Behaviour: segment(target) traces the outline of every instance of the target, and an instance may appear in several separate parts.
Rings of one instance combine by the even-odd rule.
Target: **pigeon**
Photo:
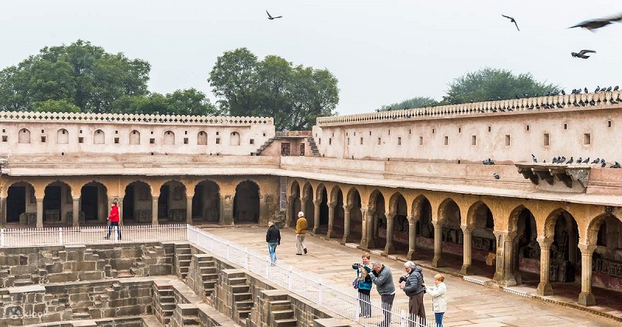
[[[586,164],[590,163],[589,162],[590,157],[588,157],[585,159],[584,160],[582,163]]]
[[[613,169],[621,168],[621,167],[620,163],[616,161],[614,164],[615,165],[610,166],[610,168],[615,168]]]
[[[613,89],[613,91],[618,91],[619,90],[619,86],[617,84]]]
[[[558,162],[557,157],[553,157],[552,162],[554,164],[556,164]]]
[[[586,53],[597,53],[595,52],[596,51],[583,49],[584,50],[580,50],[577,54],[577,52],[571,52],[571,56],[576,58],[587,59],[591,56],[586,55]]]
[[[592,164],[596,164],[600,162],[600,158],[598,158],[594,159],[591,163]]]
[[[604,167],[602,168],[606,167],[606,163],[605,159],[601,159],[600,164],[601,162],[601,167]]]
[[[266,9],[267,16],[268,14],[268,19],[270,20],[279,19],[277,18],[282,18],[282,16],[271,16],[269,12]]]
[[[537,159],[535,155],[533,154],[531,154],[532,158],[532,161],[535,163],[537,163]]]
[[[598,93],[601,89],[600,86],[597,86],[594,92],[594,93]]]
[[[487,159],[481,162],[485,165],[493,165],[495,164],[493,160],[491,158],[487,158]]]
[[[574,161],[573,157],[571,155],[570,159],[565,163],[568,164],[572,164]]]
[[[586,94],[589,93],[587,87],[584,87],[584,91]]]
[[[520,30],[515,19],[512,17],[504,15],[501,15],[504,17],[508,19],[510,19],[511,22],[514,23],[518,31],[520,31]]]
[[[497,173],[493,173],[493,177],[496,179],[500,179],[500,177]]]
[[[582,157],[578,157],[577,162],[578,164],[582,163]]]
[[[622,14],[618,14],[618,15],[613,17],[589,20],[580,23],[570,27],[568,28],[574,28],[578,27],[587,29],[591,31],[604,27],[611,24],[613,22],[617,22],[622,20]]]
[[[561,94],[564,95],[566,95],[566,92],[563,90],[561,90]]]

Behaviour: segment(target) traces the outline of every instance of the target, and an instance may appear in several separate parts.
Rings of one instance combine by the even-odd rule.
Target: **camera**
[[[399,283],[405,282],[407,278],[405,277],[407,276],[400,276],[399,281]]]

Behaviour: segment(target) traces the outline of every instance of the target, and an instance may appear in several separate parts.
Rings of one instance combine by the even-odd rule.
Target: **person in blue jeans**
[[[427,288],[427,293],[432,296],[433,309],[435,316],[435,323],[437,327],[441,327],[443,326],[442,322],[444,314],[447,308],[446,295],[446,286],[444,282],[444,276],[441,274],[436,274],[434,277],[434,286]]]
[[[268,224],[269,227],[266,234],[266,241],[268,244],[268,249],[272,265],[276,264],[277,257],[276,256],[276,249],[279,244],[280,246],[281,237],[279,229],[275,226],[273,221],[269,221]]]
[[[364,253],[361,258],[362,258],[362,263],[356,263],[352,265],[352,269],[355,269],[357,272],[357,276],[355,281],[358,291],[358,300],[360,307],[360,312],[359,316],[367,318],[371,317],[371,304],[370,293],[373,284],[368,272],[363,267],[370,267],[370,253]]]

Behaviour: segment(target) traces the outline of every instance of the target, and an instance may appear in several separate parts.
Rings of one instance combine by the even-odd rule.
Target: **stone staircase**
[[[170,327],[192,326],[201,326],[201,321],[199,315],[199,311],[198,307],[194,304],[178,304],[174,312],[172,317]]]
[[[311,136],[307,138],[307,139],[309,146],[310,147],[314,157],[320,157],[321,156],[316,144],[313,137]]]
[[[201,275],[206,297],[210,297],[214,291],[218,280],[218,271],[215,263],[211,257],[205,257],[207,258],[202,258],[199,262],[200,275]]]
[[[272,326],[279,327],[296,327],[297,323],[292,306],[291,302],[286,296],[274,299],[269,302],[269,310],[270,314],[269,321],[273,322]]]
[[[177,306],[173,288],[173,286],[168,284],[159,284],[158,282],[154,282],[153,287],[153,294],[154,298],[153,302],[154,310],[154,314],[159,321],[165,326],[169,324]]]
[[[234,313],[239,317],[240,321],[245,321],[249,317],[251,312],[254,305],[253,296],[250,290],[250,286],[248,285],[248,281],[244,273],[240,272],[233,276],[229,276],[229,280],[234,302]]]
[[[254,156],[259,156],[269,145],[273,143],[276,138],[277,137],[273,137],[273,138],[268,139],[260,148],[253,152],[251,152],[251,155]]]
[[[186,279],[189,269],[192,257],[191,249],[189,244],[175,244],[175,262],[176,272],[177,276],[184,280]]]

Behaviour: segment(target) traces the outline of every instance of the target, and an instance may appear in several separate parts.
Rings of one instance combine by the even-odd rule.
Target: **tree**
[[[81,112],[80,108],[69,102],[63,99],[64,100],[50,100],[35,102],[34,107],[34,112],[52,112],[77,113]]]
[[[551,92],[559,92],[560,88],[555,85],[542,83],[534,80],[533,76],[530,73],[515,75],[509,70],[485,68],[478,71],[469,73],[457,78],[449,85],[449,89],[443,98],[443,102],[449,104],[453,104],[516,98],[516,96],[521,97],[530,96],[545,95]]]
[[[152,93],[146,96],[122,96],[113,103],[113,113],[156,114],[185,115],[218,115],[221,113],[211,103],[204,93],[192,88],[185,90],[178,90],[171,94],[164,95],[157,93]]]
[[[337,80],[327,69],[319,70],[310,67],[296,66],[280,57],[272,55],[266,57],[261,61],[245,47],[232,51],[226,52],[218,59],[210,74],[209,81],[218,100],[218,104],[224,113],[236,116],[259,116],[274,117],[276,130],[293,130],[310,129],[318,116],[329,116],[335,114],[334,110],[339,100],[337,84]]]
[[[428,97],[416,97],[411,99],[405,100],[401,102],[388,105],[384,105],[380,108],[375,110],[377,111],[375,112],[408,109],[426,107],[433,106],[439,103],[432,98]]]
[[[16,66],[8,67],[0,71],[0,110],[34,110],[37,102],[52,100],[64,100],[78,107],[83,112],[90,112],[101,113],[112,112],[112,103],[124,95],[132,96],[148,95],[147,84],[150,65],[146,62],[138,59],[130,60],[121,53],[115,54],[107,53],[103,48],[91,45],[88,41],[79,40],[68,46],[46,47],[40,50],[39,54],[32,56],[21,62]]]

